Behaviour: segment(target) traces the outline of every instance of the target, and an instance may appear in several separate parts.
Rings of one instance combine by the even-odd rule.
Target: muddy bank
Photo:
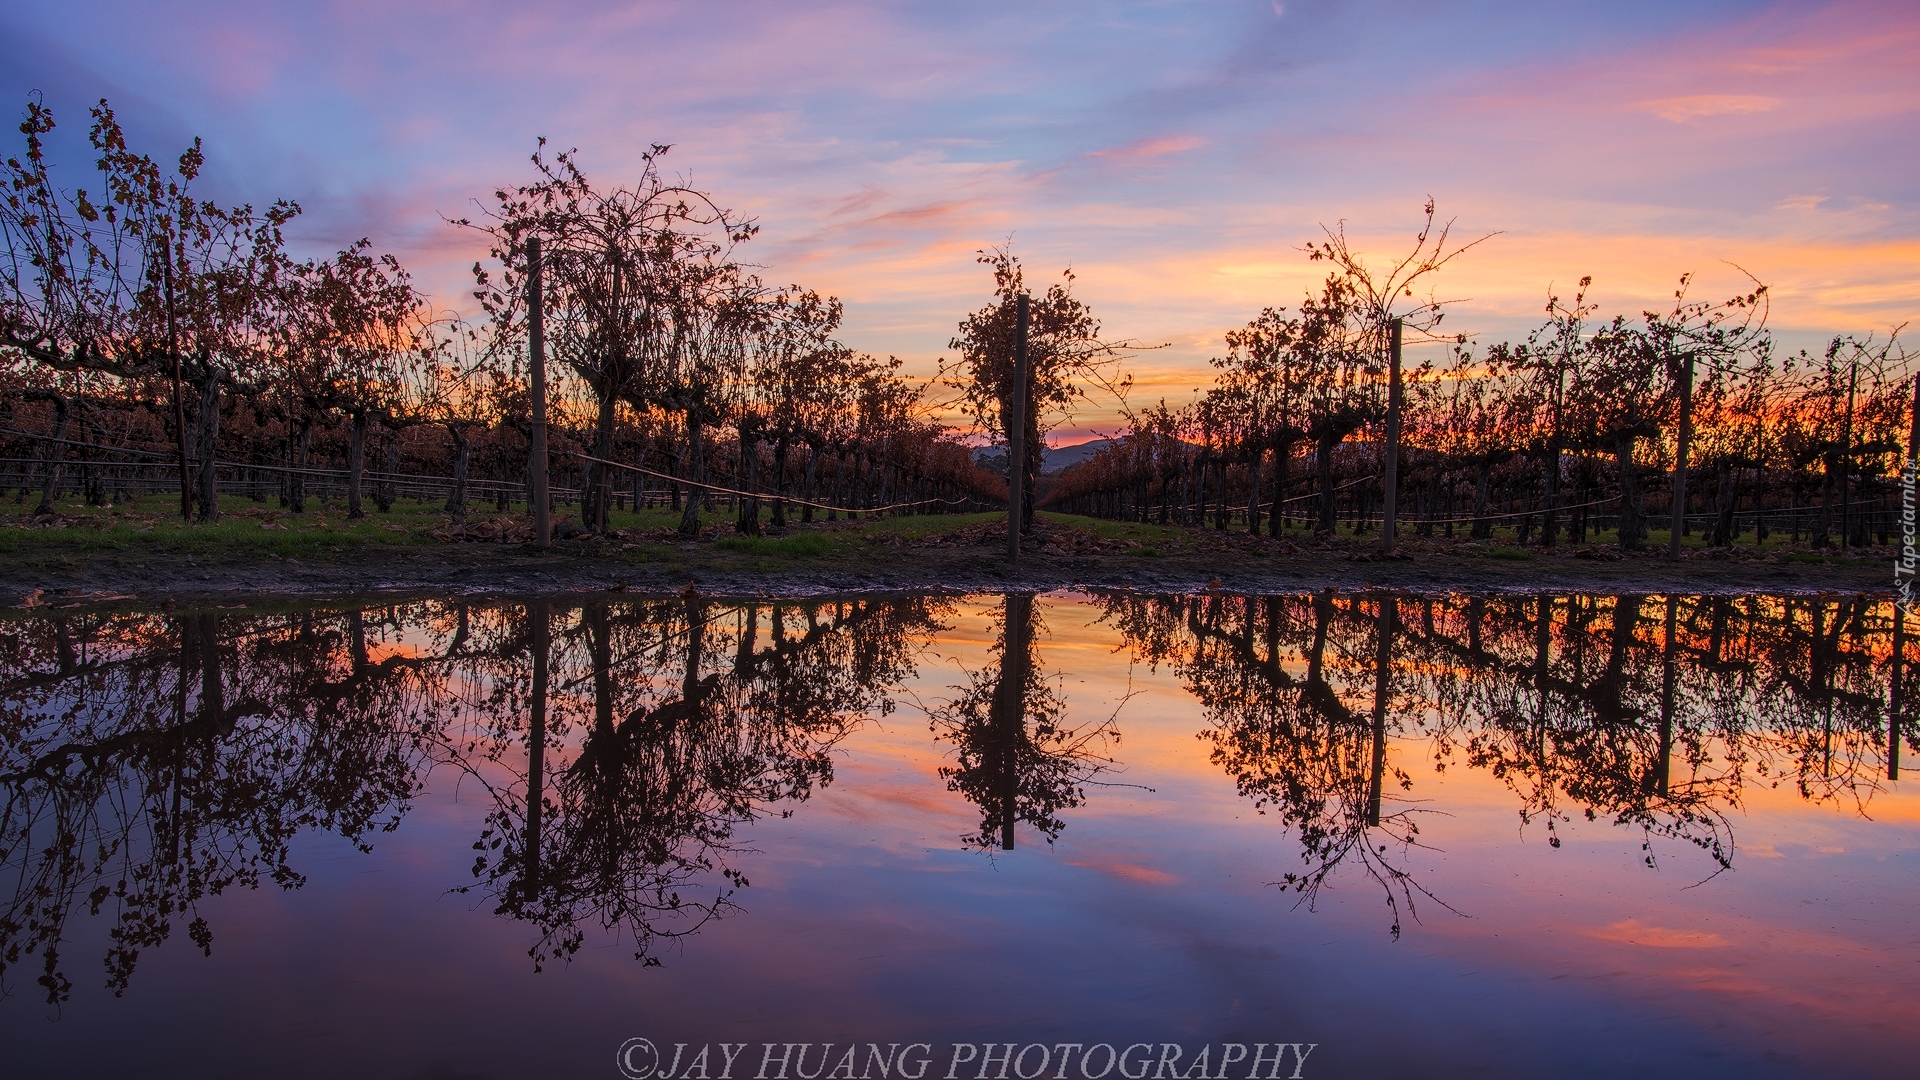
[[[705,594],[800,596],[929,590],[965,593],[1120,587],[1161,593],[1216,589],[1240,593],[1287,593],[1324,589],[1392,588],[1420,592],[1764,593],[1881,592],[1894,587],[1892,562],[1869,557],[1806,562],[1699,556],[1676,564],[1656,557],[1595,558],[1548,552],[1517,559],[1457,548],[1414,550],[1399,559],[1373,559],[1364,548],[1349,551],[1250,545],[1156,557],[1122,552],[1042,550],[1024,555],[1017,570],[1008,566],[1003,552],[988,545],[877,546],[856,556],[773,558],[718,550],[708,544],[664,551],[615,550],[576,540],[544,552],[517,545],[453,544],[314,559],[257,556],[209,558],[134,552],[0,560],[0,605],[86,602],[188,602],[461,594],[503,597],[566,592],[676,593],[690,586]]]

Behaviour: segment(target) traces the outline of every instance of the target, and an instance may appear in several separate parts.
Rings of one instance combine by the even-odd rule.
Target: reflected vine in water
[[[927,598],[786,605],[719,604],[689,596],[675,601],[472,608],[466,601],[254,615],[220,613],[25,617],[0,626],[0,658],[14,674],[0,690],[0,869],[8,878],[0,915],[0,981],[34,961],[48,1002],[66,1001],[74,986],[62,960],[79,914],[104,915],[106,987],[124,992],[143,952],[163,944],[182,922],[191,941],[210,954],[214,933],[199,903],[228,889],[305,883],[290,854],[293,838],[311,829],[341,835],[365,852],[378,832],[394,828],[435,767],[482,781],[495,798],[473,871],[499,914],[536,925],[535,963],[576,952],[591,924],[630,936],[645,961],[656,937],[681,935],[730,908],[730,893],[747,881],[725,863],[736,826],[781,803],[789,808],[832,779],[831,749],[863,718],[893,710],[889,690],[911,671],[916,648],[937,629],[946,604]]]
[[[1066,723],[1066,703],[1054,679],[1036,662],[1034,640],[1045,629],[1032,594],[1008,594],[1003,598],[993,662],[979,671],[965,671],[969,683],[957,689],[958,695],[932,713],[931,728],[937,738],[955,746],[955,763],[939,769],[949,791],[960,793],[982,812],[978,830],[961,838],[965,846],[1014,850],[1017,823],[1023,821],[1039,831],[1050,845],[1066,827],[1059,812],[1085,803],[1085,785],[1114,764],[1110,753],[1120,738],[1114,719],[1071,727]]]
[[[107,915],[104,986],[117,995],[126,991],[142,952],[162,945],[181,921],[191,942],[210,955],[215,937],[198,904],[229,889],[304,884],[289,858],[290,841],[305,829],[332,832],[369,851],[372,833],[394,829],[416,791],[433,723],[432,692],[417,667],[400,654],[373,658],[368,641],[390,629],[390,613],[313,611],[242,620],[217,614],[56,616],[9,622],[0,633],[0,657],[13,676],[0,686],[0,871],[8,879],[0,914],[0,986],[23,961],[38,960],[37,982],[49,1004],[67,1000],[74,986],[61,956],[76,908]]]
[[[107,990],[125,992],[141,957],[182,931],[205,954],[216,940],[205,901],[229,889],[302,886],[292,843],[302,833],[336,834],[364,851],[399,822],[436,768],[484,785],[491,799],[468,887],[532,930],[534,965],[573,955],[593,931],[627,938],[642,962],[658,962],[659,946],[734,910],[742,829],[765,814],[788,814],[833,780],[833,753],[866,718],[884,715],[952,608],[939,598],[728,603],[690,594],[676,598],[492,605],[461,600],[275,612],[39,613],[0,624],[0,990],[31,968],[48,1003],[67,1001],[75,987],[66,954],[98,948]],[[1395,930],[1429,895],[1411,877],[1421,844],[1412,752],[1439,771],[1462,766],[1498,778],[1515,797],[1519,821],[1558,848],[1565,823],[1581,818],[1639,829],[1646,865],[1661,866],[1665,840],[1699,850],[1706,879],[1735,863],[1731,818],[1756,787],[1864,814],[1914,738],[1897,607],[1877,597],[1413,596],[1325,593],[1309,596],[1107,596],[1101,615],[1136,657],[1171,666],[1201,707],[1212,763],[1298,838],[1301,862],[1275,881],[1310,906],[1343,864],[1382,884]],[[968,846],[1007,849],[1024,821],[1051,843],[1112,761],[1116,722],[1069,725],[1068,703],[1035,647],[1045,628],[1034,596],[1002,597],[990,661],[933,714],[933,735],[954,749],[941,780],[981,812]]]
[[[557,652],[549,643],[550,604],[534,603],[518,615],[532,626],[514,639],[526,642],[535,692],[510,718],[494,718],[481,755],[454,757],[455,764],[489,785],[495,799],[473,868],[480,888],[497,901],[496,914],[534,924],[539,935],[529,951],[537,967],[579,951],[590,926],[629,936],[636,959],[658,965],[656,942],[684,937],[735,909],[734,892],[750,883],[729,861],[737,829],[776,807],[783,816],[833,780],[832,751],[864,718],[893,711],[889,690],[911,673],[915,645],[938,629],[942,603],[926,599],[795,604],[721,604],[690,595],[677,601],[588,604],[563,612]],[[527,765],[521,794],[489,774],[523,740]],[[554,732],[580,732],[574,744],[549,741],[549,712]]]
[[[1640,829],[1645,865],[1657,867],[1656,839],[1676,840],[1705,854],[1708,879],[1734,865],[1731,817],[1749,787],[1789,784],[1810,803],[1846,802],[1864,815],[1883,771],[1894,772],[1902,729],[1889,678],[1894,605],[1868,598],[1344,596],[1326,592],[1311,597],[1109,596],[1104,616],[1141,660],[1172,665],[1205,711],[1214,760],[1262,812],[1274,812],[1298,837],[1306,867],[1276,882],[1310,902],[1338,866],[1352,859],[1385,888],[1397,936],[1400,903],[1416,899],[1405,858],[1419,843],[1413,808],[1383,813],[1387,775],[1410,792],[1413,776],[1387,760],[1387,737],[1427,740],[1436,772],[1458,760],[1500,779],[1518,798],[1521,824],[1543,823],[1550,848],[1560,847],[1559,825],[1576,815]]]
[[[1228,773],[1259,813],[1276,817],[1298,837],[1304,869],[1284,871],[1277,885],[1311,908],[1336,869],[1352,858],[1383,888],[1394,937],[1401,933],[1401,908],[1415,918],[1420,897],[1446,905],[1411,877],[1405,855],[1420,842],[1416,805],[1384,810],[1389,772],[1404,790],[1412,780],[1385,759],[1393,705],[1403,680],[1391,664],[1398,598],[1339,599],[1327,592],[1310,598],[1203,596],[1159,598],[1126,595],[1110,598],[1105,616],[1148,663],[1170,663],[1202,707],[1212,763]]]

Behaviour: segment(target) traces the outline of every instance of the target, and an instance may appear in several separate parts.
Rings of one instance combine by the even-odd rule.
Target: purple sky
[[[1439,292],[1459,300],[1448,327],[1495,338],[1525,333],[1554,285],[1593,273],[1603,310],[1638,313],[1693,270],[1704,298],[1733,291],[1742,265],[1773,287],[1773,324],[1794,348],[1839,332],[1883,332],[1920,311],[1920,10],[1909,4],[1172,2],[1100,4],[132,3],[67,0],[0,11],[0,89],[17,110],[36,88],[77,139],[92,100],[110,97],[140,148],[169,157],[195,134],[208,142],[208,194],[259,203],[290,196],[308,209],[295,234],[306,253],[323,254],[362,235],[399,254],[444,306],[462,308],[474,240],[444,223],[501,184],[524,180],[536,135],[579,150],[590,175],[611,184],[630,176],[645,144],[673,142],[667,164],[763,225],[747,254],[772,281],[797,281],[847,300],[849,344],[930,371],[963,313],[986,302],[989,279],[972,252],[1010,238],[1038,281],[1070,264],[1109,334],[1171,345],[1138,359],[1136,401],[1187,397],[1226,332],[1269,304],[1292,305],[1316,275],[1299,246],[1342,219],[1362,250],[1384,260],[1408,243],[1429,194],[1465,237],[1501,233],[1446,270]],[[70,183],[89,179],[76,151]]]

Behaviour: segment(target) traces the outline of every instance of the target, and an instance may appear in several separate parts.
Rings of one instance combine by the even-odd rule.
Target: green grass
[[[828,534],[808,530],[780,537],[725,536],[715,541],[714,547],[721,550],[741,552],[755,555],[794,558],[821,556],[834,553],[841,548]]]
[[[344,499],[309,499],[306,514],[294,515],[273,500],[257,503],[243,496],[221,496],[221,520],[208,525],[180,520],[177,496],[155,495],[108,507],[87,506],[70,497],[57,504],[58,527],[40,527],[30,513],[31,501],[10,507],[0,502],[0,558],[70,560],[111,553],[181,557],[348,558],[385,549],[418,548],[441,543],[431,534],[452,524],[440,500],[401,499],[383,514],[367,499],[363,519],[347,520]],[[796,514],[789,522],[792,532],[782,537],[722,536],[714,545],[718,550],[781,558],[805,558],[864,552],[867,544],[892,540],[913,541],[1003,517],[1003,513],[801,522]],[[682,515],[677,509],[618,510],[609,516],[610,529],[630,536],[677,529]],[[467,525],[480,525],[500,516],[525,521],[523,504],[498,514],[491,503],[470,503]],[[669,544],[649,543],[627,550],[628,557],[650,560],[682,546],[677,540]],[[723,507],[699,514],[702,525],[726,527],[735,517]],[[556,525],[579,517],[578,505],[561,505],[552,516]]]
[[[237,554],[288,558],[325,555],[433,543],[429,534],[448,520],[436,505],[401,500],[388,515],[371,511],[361,520],[347,521],[343,501],[312,502],[306,515],[293,515],[272,504],[257,504],[241,497],[226,496],[221,499],[222,519],[209,525],[181,521],[177,499],[155,496],[111,507],[85,507],[66,501],[57,507],[65,527],[34,527],[32,518],[22,512],[11,525],[0,524],[0,556],[79,556],[115,552],[217,557]]]
[[[861,534],[874,539],[897,537],[908,540],[919,540],[933,535],[944,534],[984,523],[1002,521],[1006,516],[1004,511],[957,515],[941,515],[907,516],[875,520],[866,519],[850,524],[858,526]]]
[[[1102,539],[1130,541],[1166,546],[1176,546],[1183,541],[1190,539],[1193,533],[1183,528],[1146,523],[1116,521],[1078,515],[1043,512],[1039,512],[1038,519],[1042,525],[1055,524],[1084,530]],[[1004,514],[984,515],[990,519],[1004,517]]]
[[[155,495],[108,507],[86,506],[69,497],[55,507],[64,527],[35,527],[30,502],[10,507],[0,502],[0,557],[77,557],[116,552],[215,557],[225,555],[328,558],[387,549],[439,544],[430,534],[451,525],[442,500],[398,499],[389,512],[381,513],[369,497],[363,504],[364,518],[349,521],[344,498],[310,499],[305,514],[295,515],[272,499],[257,503],[243,496],[222,495],[220,520],[211,524],[181,521],[177,496]],[[678,527],[681,512],[656,508],[642,512],[624,511],[610,515],[610,528],[627,532]],[[519,504],[503,514],[494,510],[492,502],[470,502],[466,521],[473,526],[501,517],[525,520],[525,507]],[[578,517],[578,506],[561,506],[553,514],[556,523]],[[726,515],[703,512],[702,524],[722,519]]]

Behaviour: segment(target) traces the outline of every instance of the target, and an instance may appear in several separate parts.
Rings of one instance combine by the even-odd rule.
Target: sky
[[[197,135],[209,154],[201,192],[226,202],[298,201],[306,210],[291,234],[302,255],[322,256],[363,236],[400,257],[443,309],[469,310],[470,267],[484,247],[446,220],[472,213],[497,187],[529,180],[536,139],[577,150],[588,176],[611,186],[634,178],[649,144],[673,145],[662,164],[762,227],[742,254],[770,281],[814,287],[846,301],[844,341],[930,375],[962,316],[988,302],[992,278],[975,253],[1008,242],[1039,286],[1069,268],[1108,336],[1161,347],[1135,355],[1133,405],[1191,399],[1228,332],[1270,306],[1294,306],[1321,275],[1301,248],[1336,227],[1376,266],[1408,250],[1430,197],[1457,244],[1488,236],[1434,279],[1451,330],[1488,342],[1520,337],[1585,274],[1604,315],[1669,305],[1679,276],[1693,273],[1693,297],[1724,300],[1754,277],[1770,286],[1770,324],[1786,348],[1815,348],[1835,333],[1884,334],[1920,313],[1920,4],[1906,3],[1381,2],[883,3],[349,2],[145,3],[66,0],[0,7],[0,97],[20,113],[34,91],[56,112],[69,184],[87,183],[86,107],[109,98],[138,149],[169,159]],[[1054,433],[1058,443],[1113,429],[1119,406],[1103,400]]]

